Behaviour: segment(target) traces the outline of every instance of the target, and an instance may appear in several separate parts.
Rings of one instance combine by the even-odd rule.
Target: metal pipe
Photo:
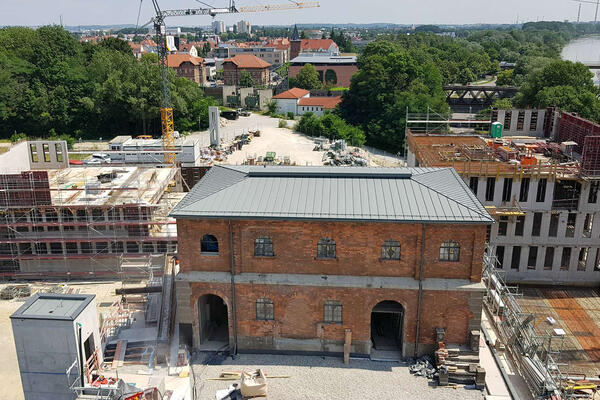
[[[79,323],[77,323],[78,329],[78,352],[80,359],[80,377],[81,387],[85,386],[84,381],[84,364],[85,362],[83,353],[82,348],[82,325]]]
[[[234,246],[232,226],[231,220],[229,220],[230,249],[231,276],[232,308],[233,329],[234,343],[233,350],[233,354],[237,354],[237,327],[236,304],[235,279],[235,273],[234,250]]]
[[[418,299],[417,314],[416,332],[415,345],[414,358],[418,357],[419,342],[420,330],[420,326],[421,310],[422,302],[423,280],[424,261],[425,249],[425,232],[426,224],[422,224],[421,252],[420,262],[419,279]]]

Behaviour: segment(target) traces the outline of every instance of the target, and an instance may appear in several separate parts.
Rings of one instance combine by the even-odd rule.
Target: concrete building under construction
[[[167,215],[183,194],[173,192],[176,168],[115,167],[105,166],[64,168],[53,169],[37,168],[33,151],[42,149],[54,152],[54,142],[37,143],[36,148],[25,142],[15,146],[18,151],[10,151],[0,156],[0,163],[3,169],[0,174],[0,272],[7,277],[92,276],[146,273],[148,268],[164,269],[166,255],[176,253],[177,245],[175,221]],[[26,151],[25,162],[18,163],[15,157],[22,159],[22,149]],[[61,158],[67,159],[66,149]],[[46,155],[42,152],[42,160]]]
[[[446,134],[447,130],[434,129],[444,124],[429,121],[430,130],[407,128],[408,165],[426,167],[454,167],[478,198],[497,221],[488,232],[488,240],[495,248],[499,268],[505,269],[507,282],[583,285],[597,285],[600,281],[600,202],[597,197],[600,186],[600,126],[572,114],[549,109],[527,113],[528,120],[524,122],[526,113],[519,111],[499,115],[495,112],[492,118],[506,123],[509,115],[516,115],[518,119],[516,127],[510,122],[512,135],[515,131],[521,135],[492,138],[470,134]],[[540,135],[539,130],[527,128],[534,116],[541,118],[544,110],[544,133]]]

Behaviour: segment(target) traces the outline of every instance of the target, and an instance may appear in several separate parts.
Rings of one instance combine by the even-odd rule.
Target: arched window
[[[400,243],[395,240],[386,240],[382,246],[381,258],[384,260],[400,260],[401,254],[400,249],[401,251]]]
[[[256,320],[274,320],[274,304],[272,300],[268,298],[259,298],[256,303]]]
[[[338,80],[337,79],[337,75],[335,71],[330,69],[327,69],[325,73],[325,79],[326,83],[333,84],[337,84]]]
[[[218,247],[218,241],[215,236],[208,234],[207,234],[202,237],[201,242],[201,253],[216,254],[217,254],[219,250]]]
[[[254,246],[254,256],[265,257],[270,257],[274,256],[273,247],[273,243],[270,237],[260,237],[255,239]]]
[[[329,238],[323,238],[319,240],[317,248],[317,258],[336,258],[336,245],[335,241]]]
[[[460,247],[458,243],[452,240],[443,242],[440,248],[440,261],[459,261]]]

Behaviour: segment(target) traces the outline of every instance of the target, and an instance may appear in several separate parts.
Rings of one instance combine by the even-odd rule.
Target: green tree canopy
[[[322,83],[319,78],[319,74],[315,67],[312,64],[308,63],[301,68],[296,77],[292,78],[290,76],[290,87],[296,87],[301,88],[307,90],[317,90],[322,88]]]
[[[244,88],[253,87],[255,83],[254,82],[250,74],[250,73],[245,70],[242,70],[240,74],[239,86]]]
[[[115,50],[123,53],[128,55],[133,53],[131,48],[127,42],[118,38],[110,37],[104,39],[98,44],[100,47]]]

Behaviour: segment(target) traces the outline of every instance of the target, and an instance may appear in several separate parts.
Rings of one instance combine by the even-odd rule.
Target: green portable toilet
[[[491,124],[491,137],[494,138],[501,138],[502,136],[503,128],[503,124],[499,122],[495,122]]]

